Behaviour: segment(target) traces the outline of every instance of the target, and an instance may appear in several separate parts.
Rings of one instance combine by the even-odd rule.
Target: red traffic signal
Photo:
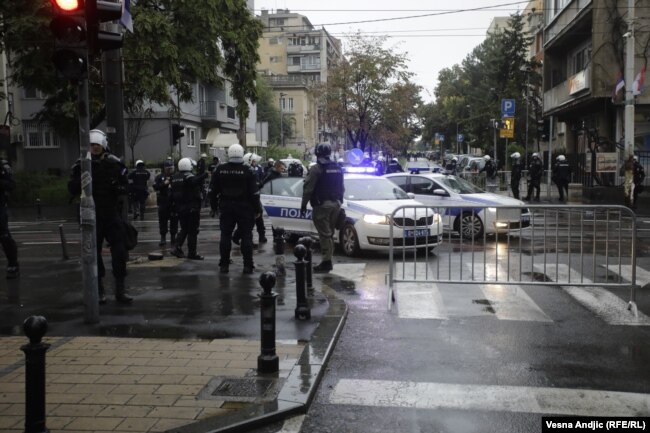
[[[84,3],[80,0],[52,0],[55,10],[55,15],[50,24],[51,30],[55,38],[55,49],[52,59],[55,66],[61,76],[73,80],[78,80],[87,76],[87,36]]]

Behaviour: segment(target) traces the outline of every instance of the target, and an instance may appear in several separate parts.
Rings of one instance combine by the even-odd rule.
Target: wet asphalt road
[[[353,261],[363,268],[363,277],[334,288],[350,305],[349,317],[308,414],[253,430],[257,433],[283,432],[364,433],[476,432],[541,432],[542,416],[558,413],[576,413],[584,409],[591,415],[615,414],[618,409],[608,406],[607,401],[625,405],[628,397],[643,399],[645,403],[636,415],[650,416],[649,400],[650,326],[620,326],[608,324],[560,288],[552,286],[517,286],[550,318],[549,322],[518,320],[502,320],[478,313],[466,304],[467,311],[445,320],[402,318],[394,306],[390,313],[386,307],[386,260],[383,256],[367,255]],[[639,291],[637,300],[641,313],[650,314],[650,298],[647,288]],[[648,224],[641,220],[640,243],[648,243]],[[650,258],[647,253],[638,258],[639,267],[650,271]],[[621,289],[610,289],[614,295],[626,302],[630,294]],[[456,390],[452,399],[449,387],[472,386],[471,391]],[[590,401],[588,396],[603,392],[604,400]],[[430,387],[446,390],[442,396],[431,392]],[[456,285],[451,291],[471,290]],[[512,390],[523,391],[511,395]],[[480,397],[472,399],[472,392]]]

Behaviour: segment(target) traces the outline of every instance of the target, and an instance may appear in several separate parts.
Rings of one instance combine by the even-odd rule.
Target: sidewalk
[[[140,243],[131,254],[127,283],[135,300],[133,305],[123,306],[112,300],[112,278],[106,278],[108,304],[100,307],[100,324],[84,324],[79,250],[74,223],[66,224],[71,260],[63,261],[55,245],[21,240],[21,233],[15,229],[21,253],[21,278],[0,283],[0,318],[0,432],[23,432],[25,375],[24,356],[19,348],[28,342],[22,331],[22,321],[31,315],[44,315],[50,327],[43,341],[52,344],[46,355],[46,426],[53,432],[184,432],[233,431],[305,411],[315,391],[326,363],[346,316],[347,308],[319,278],[314,278],[314,289],[308,292],[312,318],[305,322],[294,319],[296,301],[293,256],[290,248],[286,249],[287,276],[277,281],[276,339],[281,371],[271,375],[257,375],[257,358],[260,353],[259,275],[274,268],[275,257],[271,244],[262,244],[255,251],[256,272],[252,275],[243,274],[238,248],[233,249],[233,264],[228,275],[218,275],[218,233],[216,220],[207,218],[202,221],[199,249],[207,258],[200,262],[167,257],[160,261],[146,261],[147,252],[158,250],[157,224],[151,212],[144,223],[135,223],[140,231]],[[38,230],[24,231],[25,237],[42,230],[55,225],[45,221],[38,224]],[[111,263],[105,250],[104,263]]]

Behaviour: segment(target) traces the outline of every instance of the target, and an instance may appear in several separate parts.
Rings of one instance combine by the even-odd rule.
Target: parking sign
[[[513,99],[502,99],[501,104],[501,111],[502,117],[514,117],[515,115],[515,100]]]

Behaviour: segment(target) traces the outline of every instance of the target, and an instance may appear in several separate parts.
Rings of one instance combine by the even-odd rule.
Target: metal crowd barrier
[[[625,206],[593,205],[570,205],[488,206],[471,204],[463,205],[436,206],[433,210],[440,215],[445,229],[439,246],[413,243],[412,247],[394,250],[393,245],[410,245],[404,236],[414,233],[415,227],[391,224],[388,283],[389,290],[388,307],[392,307],[394,284],[407,282],[415,283],[480,284],[565,286],[592,286],[630,289],[630,300],[628,306],[636,314],[636,242],[637,224],[635,214]],[[423,206],[403,206],[392,212],[391,221],[405,222],[401,215]]]

